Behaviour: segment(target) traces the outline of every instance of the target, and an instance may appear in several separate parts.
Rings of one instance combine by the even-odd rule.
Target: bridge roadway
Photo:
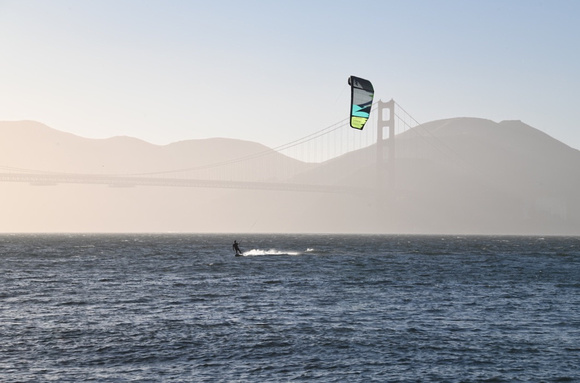
[[[370,192],[370,190],[358,187],[329,185],[303,184],[296,183],[235,181],[188,179],[128,176],[102,175],[79,174],[19,173],[0,173],[0,182],[12,182],[27,183],[38,186],[48,186],[62,184],[100,184],[115,187],[153,186],[176,187],[218,188],[239,189],[303,192],[332,193],[359,193]]]

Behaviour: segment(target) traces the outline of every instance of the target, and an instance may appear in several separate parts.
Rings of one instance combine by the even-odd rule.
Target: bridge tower
[[[377,143],[376,147],[377,151],[376,155],[377,177],[377,192],[385,188],[385,183],[387,180],[391,189],[394,188],[395,181],[394,172],[395,150],[395,103],[392,98],[390,101],[384,102],[379,99],[377,106],[378,117],[377,120]],[[384,128],[389,127],[388,139],[384,140]],[[385,148],[387,152],[387,157],[385,162]]]

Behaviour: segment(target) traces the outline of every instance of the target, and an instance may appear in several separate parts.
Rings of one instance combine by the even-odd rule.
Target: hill
[[[0,221],[0,232],[297,232],[457,234],[525,234],[580,235],[580,177],[576,176],[580,163],[580,152],[519,121],[496,122],[473,118],[456,118],[430,122],[396,136],[395,161],[377,168],[376,146],[365,148],[314,166],[277,154],[267,158],[276,164],[257,173],[252,170],[265,159],[254,154],[272,151],[257,143],[219,138],[203,140],[191,140],[160,146],[129,137],[118,137],[102,140],[89,139],[57,131],[37,122],[0,122],[0,167],[6,171],[40,171],[101,174],[159,174],[172,177],[174,169],[188,169],[178,174],[191,177],[208,177],[207,173],[195,175],[198,170],[210,164],[231,162],[243,157],[252,159],[239,165],[240,179],[258,181],[279,180],[279,166],[294,170],[284,175],[297,182],[366,187],[370,191],[358,194],[299,193],[287,191],[271,191],[153,187],[117,188],[95,185],[61,185],[49,187],[36,187],[21,183],[0,183],[0,207],[5,213]]]
[[[0,166],[43,172],[105,174],[119,175],[149,173],[178,173],[182,176],[191,176],[195,168],[201,168],[211,164],[226,162],[272,150],[259,143],[221,138],[182,141],[166,145],[155,145],[132,137],[114,137],[106,139],[89,139],[58,131],[40,123],[31,121],[0,122]],[[298,172],[303,164],[296,160],[277,153],[271,156],[282,166],[297,167]],[[255,166],[261,159],[246,161],[248,168]],[[260,176],[266,179],[274,175],[266,173]],[[192,169],[188,172],[174,172],[183,169]]]
[[[367,212],[367,221],[382,232],[489,234],[580,234],[580,177],[576,176],[580,163],[580,152],[519,121],[504,121],[497,123],[488,120],[472,118],[456,118],[427,123],[396,136],[395,162],[378,171],[376,167],[375,146],[330,161],[326,166],[309,175],[313,179],[342,174],[341,184],[374,186],[377,182],[380,173],[384,191],[375,201],[366,201],[372,204],[375,214]],[[345,169],[350,169],[350,173],[345,175]]]

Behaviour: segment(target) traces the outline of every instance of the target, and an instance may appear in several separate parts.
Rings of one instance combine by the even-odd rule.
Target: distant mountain
[[[496,122],[474,118],[453,118],[423,124],[396,136],[393,162],[389,142],[384,142],[384,159],[378,166],[376,145],[346,154],[318,165],[307,164],[285,156],[257,143],[219,138],[203,140],[190,140],[162,146],[127,137],[117,137],[101,140],[89,139],[57,131],[37,122],[0,122],[0,172],[37,171],[102,174],[154,174],[166,177],[207,177],[220,170],[209,164],[236,163],[239,179],[250,181],[278,181],[289,178],[298,183],[335,185],[337,192],[342,186],[359,187],[362,191],[355,193],[309,193],[305,192],[161,187],[110,188],[97,185],[61,185],[50,187],[36,187],[21,183],[0,183],[0,208],[4,212],[0,222],[0,232],[34,231],[129,232],[177,231],[184,232],[301,232],[456,234],[513,234],[580,235],[580,152],[519,121]]]
[[[261,153],[269,153],[269,160],[277,162],[282,166],[295,167],[300,171],[308,166],[299,161],[275,152],[263,145],[252,142],[221,138],[182,141],[166,145],[156,145],[131,137],[116,137],[105,139],[89,139],[58,131],[40,123],[31,121],[20,121],[16,122],[0,122],[0,166],[46,172],[104,174],[120,175],[131,174],[174,174],[178,176],[193,176],[197,169],[213,164],[218,164]],[[259,163],[262,159],[258,156],[243,163],[251,167]],[[264,180],[276,176],[266,171],[260,175]],[[244,174],[244,168],[239,171]]]
[[[580,234],[580,152],[519,121],[504,121],[497,123],[488,120],[472,118],[456,118],[427,123],[396,136],[394,165],[385,164],[380,171],[376,166],[376,145],[333,160],[321,167],[301,176],[303,182],[324,178],[332,178],[342,174],[340,184],[373,186],[380,182],[383,190],[372,206],[381,217],[368,220],[382,232],[446,233]],[[385,156],[388,157],[388,144],[385,144]]]

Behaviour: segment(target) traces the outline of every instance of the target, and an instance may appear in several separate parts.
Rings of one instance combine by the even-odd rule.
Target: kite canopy
[[[351,101],[350,124],[351,127],[357,129],[362,130],[369,117],[371,110],[374,93],[374,89],[370,81],[353,76],[349,76],[348,83],[351,87]]]

